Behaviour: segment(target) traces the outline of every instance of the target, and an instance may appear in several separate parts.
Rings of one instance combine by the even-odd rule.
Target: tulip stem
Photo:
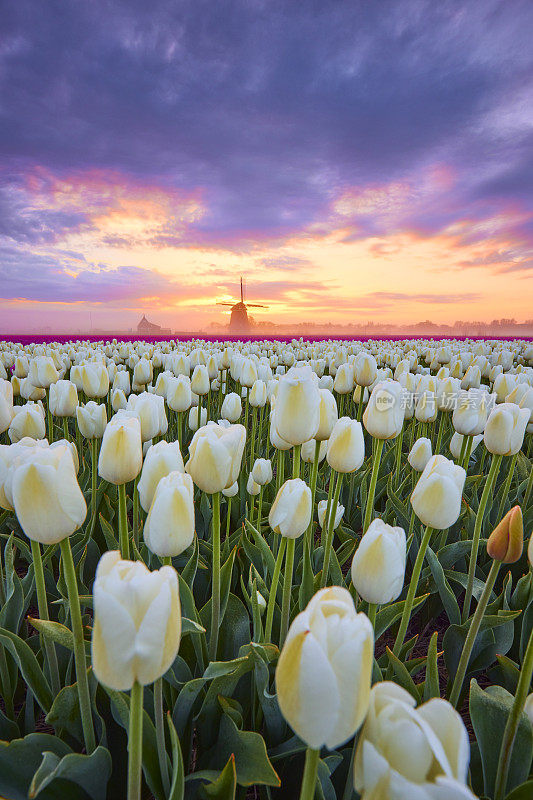
[[[49,618],[46,589],[40,544],[32,539],[31,542],[31,549],[33,562],[38,606],[39,618],[47,621]],[[59,674],[57,655],[54,643],[50,641],[47,637],[41,635],[41,640],[44,645],[44,649],[48,663],[51,681],[51,685],[54,696],[58,694],[61,688]]]
[[[434,454],[436,455],[440,453],[442,442],[444,428],[445,416],[445,412],[441,410],[440,415],[436,445],[435,446],[435,450]]]
[[[201,426],[201,421],[202,399],[202,395],[198,395],[197,414],[197,431]]]
[[[284,579],[282,599],[282,609],[279,646],[281,650],[286,637],[289,625],[290,608],[290,604],[294,563],[295,547],[295,538],[289,538],[287,542]]]
[[[293,449],[293,471],[292,475],[293,479],[300,477],[300,463],[301,445],[295,445]]]
[[[383,438],[375,440],[375,451],[373,457],[373,461],[371,479],[367,497],[363,527],[363,534],[366,532],[372,520],[374,508],[374,499],[377,482],[384,442]]]
[[[507,721],[502,741],[495,784],[494,796],[495,800],[501,800],[505,797],[508,775],[514,742],[529,690],[533,673],[533,631],[532,629],[525,653],[512,708]]]
[[[285,548],[287,541],[286,537],[281,537],[274,569],[272,577],[268,600],[264,639],[266,643],[270,642],[271,638],[274,612],[279,581]]]
[[[357,410],[357,421],[361,421],[363,413],[364,403],[364,395],[365,387],[360,386],[359,396]]]
[[[95,738],[92,717],[87,671],[87,667],[83,629],[79,597],[77,580],[70,542],[68,537],[60,541],[60,545],[64,576],[67,588],[73,636],[75,665],[80,709],[85,746],[88,755],[95,750]]]
[[[463,647],[451,690],[449,699],[451,704],[456,707],[459,699],[472,650],[495,582],[501,565],[500,561],[494,560],[485,584],[484,589],[473,617]]]
[[[518,452],[509,458],[507,474],[503,488],[497,518],[498,523],[503,517],[505,505],[509,492],[513,476],[518,455]]]
[[[373,628],[375,628],[376,615],[377,611],[377,604],[375,603],[369,603],[368,606],[367,613],[368,619],[369,619],[371,623]]]
[[[255,447],[257,419],[256,407],[252,407],[251,411],[252,419],[251,443],[250,458],[250,473],[253,467],[255,458]]]
[[[396,485],[398,482],[400,472],[400,468],[403,442],[404,432],[403,426],[396,440],[395,466],[394,471],[394,484]]]
[[[129,724],[128,747],[128,783],[127,796],[128,800],[140,800],[141,796],[142,745],[143,725],[143,686],[135,681],[131,689],[130,702]]]
[[[68,441],[70,441],[69,432],[68,422],[68,418],[67,417],[63,417],[63,429],[64,439]]]
[[[311,518],[306,534],[306,539],[311,551],[313,548],[313,542],[312,538],[314,509],[316,493],[316,488],[318,472],[318,467],[321,441],[316,440],[315,445],[314,458],[311,471],[310,483],[311,495],[312,498],[311,503]]]
[[[220,492],[213,493],[212,516],[212,546],[213,544],[212,557],[212,596],[211,619],[211,626],[209,648],[209,657],[210,661],[215,661],[217,652],[219,625],[220,621]]]
[[[92,536],[96,522],[97,484],[98,448],[98,442],[96,438],[92,438],[91,441],[91,526],[90,528]]]
[[[473,436],[469,435],[464,437],[466,441],[463,459],[461,463],[462,467],[468,472],[468,467],[470,460],[473,443]]]
[[[533,489],[533,467],[530,471],[529,477],[526,489],[524,496],[522,505],[525,513],[527,509],[529,500]],[[530,438],[533,439],[533,434]]]
[[[46,389],[47,413],[47,426],[48,440],[50,444],[54,442],[53,425],[53,420],[50,407],[50,389],[48,388]]]
[[[139,546],[139,501],[138,484],[140,476],[141,475],[137,475],[134,480],[133,489],[133,540],[137,549]]]
[[[126,498],[126,488],[125,484],[120,484],[118,487],[119,503],[119,545],[122,557],[125,561],[129,559],[129,548],[128,527]]]
[[[161,676],[154,683],[154,706],[156,733],[156,738],[159,764],[165,795],[168,796],[170,790],[170,786],[165,739],[163,711],[163,680]]]
[[[326,586],[329,575],[329,566],[333,540],[336,514],[339,500],[343,474],[339,472],[337,475],[333,499],[327,523],[327,533],[324,552],[323,566],[321,584],[322,589]]]
[[[470,609],[477,559],[480,538],[485,510],[494,483],[499,470],[503,455],[493,454],[490,467],[476,515],[470,558],[469,565],[467,586],[464,601],[462,617],[462,622],[464,625],[470,614]]]
[[[327,534],[327,529],[330,513],[333,496],[333,489],[334,485],[333,474],[333,470],[330,469],[329,483],[328,488],[328,493],[326,505],[326,511],[324,519],[324,524],[322,528],[321,535],[321,546],[325,547],[326,538]]]
[[[429,544],[433,530],[430,526],[427,526],[424,533],[416,559],[411,577],[398,632],[396,638],[393,649],[393,655],[398,656],[404,641],[405,636],[409,622],[421,572],[427,548]]]
[[[315,790],[317,779],[318,765],[320,757],[320,751],[311,748],[307,748],[306,753],[304,772],[302,782],[300,796],[300,800],[313,800],[315,794]]]

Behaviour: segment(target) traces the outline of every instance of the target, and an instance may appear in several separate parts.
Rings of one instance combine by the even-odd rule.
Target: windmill
[[[236,303],[226,302],[218,302],[217,305],[231,306],[231,314],[229,326],[229,332],[237,334],[249,334],[251,331],[251,323],[246,309],[254,307],[267,308],[267,306],[260,304],[245,304],[244,300],[243,279],[241,275],[240,282],[240,301]]]

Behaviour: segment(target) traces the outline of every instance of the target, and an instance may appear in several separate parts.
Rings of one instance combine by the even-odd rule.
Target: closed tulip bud
[[[209,375],[206,366],[202,364],[198,364],[194,369],[191,381],[191,390],[195,393],[200,396],[206,395],[209,391],[210,385]]]
[[[249,402],[251,406],[257,408],[265,406],[267,397],[267,391],[265,381],[259,380],[255,381],[249,393]]]
[[[334,383],[334,378],[330,375],[324,375],[320,377],[318,383],[319,389],[323,389],[329,391],[330,393],[333,391]]]
[[[156,381],[154,388],[154,394],[166,398],[168,392],[168,388],[170,380],[175,380],[173,373],[168,371],[164,371],[159,374]]]
[[[184,472],[183,461],[178,441],[171,443],[163,440],[148,448],[143,465],[141,475],[138,484],[138,488],[140,503],[144,511],[148,512],[152,503],[159,481],[173,471]]]
[[[52,358],[48,356],[38,356],[30,362],[29,377],[31,384],[38,388],[49,388],[51,384],[56,382],[59,378],[59,374]]]
[[[239,488],[238,482],[236,480],[236,482],[226,489],[222,489],[222,494],[227,498],[231,498],[237,495]]]
[[[244,359],[242,362],[238,379],[242,386],[251,388],[258,379],[258,372],[255,363],[250,359]]]
[[[406,562],[406,540],[405,531],[400,527],[393,527],[385,523],[380,519],[375,519],[370,525],[361,540],[355,552],[352,563],[351,570],[352,581],[357,592],[363,599],[370,603],[381,604],[389,603],[398,598],[403,588]]]
[[[14,397],[19,397],[20,395],[20,390],[21,380],[14,375],[13,375],[10,381]]]
[[[427,464],[432,455],[432,447],[431,440],[421,436],[413,445],[408,456],[408,462],[415,471],[422,472]]]
[[[475,365],[472,365],[467,368],[466,372],[461,381],[461,388],[464,390],[468,390],[474,388],[479,388],[481,381],[481,371],[479,366]]]
[[[276,691],[281,712],[294,731],[309,748],[319,749],[323,746],[335,749],[350,739],[362,724],[368,709],[374,648],[373,628],[365,614],[356,613],[352,598],[345,588],[333,586],[317,592],[303,611],[297,615],[290,627],[276,668]]]
[[[401,400],[402,386],[396,381],[382,381],[374,386],[363,416],[364,425],[369,434],[378,439],[387,439],[396,438],[402,429],[404,420],[404,411]]]
[[[98,474],[104,479],[116,485],[120,485],[136,478],[142,468],[142,450],[141,429],[139,421],[136,417],[131,416],[126,412],[118,412],[106,426],[102,440],[98,464]]]
[[[517,381],[516,376],[506,373],[500,373],[494,378],[493,390],[496,395],[497,403],[503,403],[507,395],[511,393],[516,386]]]
[[[169,408],[176,412],[183,412],[190,409],[192,401],[192,395],[190,381],[188,376],[181,374],[178,378],[169,381],[167,392],[167,403]]]
[[[253,477],[252,473],[250,473],[247,480],[246,489],[247,493],[252,496],[256,496],[260,494],[261,486],[257,483],[256,483]]]
[[[189,446],[190,456],[185,468],[197,486],[208,494],[213,494],[229,487],[238,479],[246,438],[246,431],[244,426],[238,424],[225,427],[219,424],[211,423],[202,427],[195,433]]]
[[[32,402],[21,406],[13,406],[13,416],[8,431],[10,441],[14,443],[25,437],[29,437],[33,439],[44,439],[46,434],[44,414],[41,405]]]
[[[194,489],[191,477],[181,470],[170,472],[161,478],[157,483],[143,531],[144,540],[149,550],[161,558],[178,556],[192,544],[194,536],[195,525],[194,502]]]
[[[94,606],[94,623],[92,639],[92,664],[97,679],[108,688],[122,691],[129,690],[135,682],[145,685],[152,683],[166,672],[173,662],[178,652],[181,635],[181,612],[177,574],[171,566],[165,566],[151,573],[141,561],[134,562],[122,560],[119,551],[107,551],[100,559],[93,588]]]
[[[117,388],[111,390],[111,405],[112,409],[115,413],[126,408],[127,408],[127,399],[125,394],[123,390]]]
[[[446,529],[455,523],[459,516],[461,505],[462,493],[466,477],[466,473],[464,469],[441,455],[434,455],[429,460],[421,475],[411,496],[411,504],[418,518],[426,525],[438,530]]]
[[[416,798],[437,800],[476,800],[466,784],[468,771],[470,751],[467,731],[460,715],[449,702],[440,698],[434,698],[415,709],[416,702],[410,694],[396,683],[383,681],[372,686],[368,712],[358,743],[354,764],[354,786],[362,797],[378,800],[412,800]]]
[[[226,395],[222,404],[221,411],[221,417],[234,424],[240,417],[242,413],[242,404],[241,399],[237,393],[231,392]]]
[[[314,438],[319,441],[323,441],[329,439],[333,429],[338,419],[338,413],[337,404],[334,395],[328,389],[319,389],[320,404],[319,409],[319,426]]]
[[[301,451],[301,458],[303,462],[311,464],[314,463],[315,455],[315,447],[317,443],[316,438],[302,444]],[[318,463],[321,463],[324,459],[326,455],[328,442],[325,440],[319,442],[319,448]]]
[[[486,424],[489,412],[489,406],[494,398],[484,391],[477,389],[471,389],[468,391],[461,391],[457,399],[456,407],[453,412],[452,420],[455,430],[462,435],[477,435],[482,433]]]
[[[359,469],[364,460],[364,440],[361,422],[343,416],[335,425],[328,441],[327,453],[326,457],[329,465],[338,472],[349,473]]]
[[[107,424],[107,417],[105,404],[100,404],[90,400],[85,406],[77,406],[76,413],[77,422],[80,432],[84,438],[89,439],[102,438]]]
[[[521,507],[517,505],[510,509],[491,534],[487,542],[487,553],[493,559],[508,564],[518,561],[522,553],[523,547],[523,519]]]
[[[28,376],[30,367],[28,358],[21,356],[17,356],[15,360],[15,369],[14,373],[16,377],[20,379]]]
[[[82,386],[84,392],[87,397],[94,398],[101,398],[107,395],[109,388],[109,376],[104,365],[100,363],[91,363],[82,366],[81,372]]]
[[[153,375],[153,368],[151,362],[145,358],[141,358],[138,363],[135,364],[133,372],[133,382],[138,385],[143,386],[151,382]]]
[[[337,370],[334,381],[334,391],[340,394],[348,394],[353,390],[354,382],[353,368],[350,364],[344,363],[346,364],[341,364]]]
[[[318,389],[316,377],[309,367],[296,367],[291,369],[280,380],[272,422],[276,429],[279,437],[293,445],[298,445],[302,444],[315,436],[318,430],[320,419],[320,394]]]
[[[364,387],[368,387],[376,380],[377,374],[377,363],[375,357],[370,354],[361,352],[357,356],[354,363],[354,378],[357,385]]]
[[[144,392],[138,395],[132,395],[128,398],[127,411],[136,416],[139,420],[141,428],[141,436],[143,442],[148,441],[158,435],[164,435],[168,428],[168,423],[166,417],[164,406],[164,398],[147,392]]]
[[[317,510],[319,523],[323,530],[327,524],[326,516],[327,508],[327,500],[321,500],[318,504]],[[341,521],[344,514],[345,508],[341,504],[337,504],[334,523],[333,528],[335,529],[339,526]]]
[[[0,381],[0,433],[2,433],[9,428],[14,413],[13,400],[13,393],[11,384],[6,381]],[[9,386],[9,389],[2,390],[1,387],[6,384]]]
[[[268,484],[273,478],[271,461],[263,458],[259,458],[255,460],[251,473],[255,482],[261,486]]]
[[[50,386],[50,393],[49,398],[50,406],[50,410],[53,415],[60,417],[70,417],[75,415],[78,402],[77,390],[75,384],[68,380],[60,380]]]
[[[278,450],[285,451],[292,449],[292,444],[286,441],[279,436],[271,416],[271,423],[269,429],[269,438],[270,442],[274,448]]]
[[[273,531],[285,537],[295,539],[302,535],[307,528],[311,520],[312,505],[311,490],[303,480],[296,478],[287,481],[281,486],[271,507],[269,515],[269,524]]]
[[[196,432],[198,429],[198,411],[196,406],[192,406],[189,412],[188,419],[188,426],[191,431]],[[200,411],[200,427],[206,426],[207,422],[207,409],[203,407]]]
[[[446,412],[452,412],[456,406],[456,402],[460,392],[460,381],[452,376],[438,382],[437,395],[437,406],[439,410]]]
[[[123,370],[121,371],[117,371],[113,380],[113,389],[117,390],[118,389],[122,391],[126,397],[130,394],[130,377],[129,372]]]
[[[46,396],[45,388],[35,387],[28,377],[20,382],[20,396],[29,401],[38,401],[43,400]]]
[[[525,431],[529,421],[529,409],[521,408],[513,403],[501,403],[492,410],[487,421],[484,432],[484,440],[487,450],[494,454],[510,456],[518,453],[522,446]]]
[[[47,545],[55,544],[69,536],[81,526],[86,516],[87,509],[85,501],[77,481],[72,451],[69,445],[65,443],[57,443],[57,447],[30,448],[18,466],[15,458],[11,480],[11,500],[20,525],[28,538]]]

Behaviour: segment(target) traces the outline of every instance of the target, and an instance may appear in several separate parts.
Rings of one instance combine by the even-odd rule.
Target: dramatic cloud
[[[3,4],[0,46],[0,223],[2,297],[35,301],[126,303],[133,299],[158,298],[157,308],[196,301],[206,306],[221,294],[235,295],[239,272],[246,271],[256,298],[297,305],[298,315],[321,313],[334,297],[338,313],[368,302],[382,309],[387,294],[418,296],[424,314],[453,312],[453,303],[479,308],[478,316],[493,315],[502,298],[500,276],[528,279],[532,272],[533,254],[533,4],[527,0],[451,0],[437,3],[432,0],[324,0],[312,3],[289,0],[152,0],[94,0],[88,4],[19,0]],[[448,265],[455,285],[445,287],[438,277]],[[477,275],[456,286],[458,272]],[[483,292],[473,285],[483,278]]]

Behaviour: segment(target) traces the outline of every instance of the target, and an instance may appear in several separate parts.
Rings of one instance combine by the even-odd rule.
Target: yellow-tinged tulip
[[[175,471],[183,473],[184,469],[183,460],[178,441],[170,443],[163,440],[149,447],[147,451],[138,485],[140,503],[145,512],[149,512],[158,484],[162,478]]]
[[[356,590],[361,597],[369,603],[380,604],[390,603],[399,596],[403,588],[406,562],[406,537],[403,528],[390,526],[378,518],[372,522],[363,536],[355,552],[352,562],[351,571],[352,581]]]
[[[107,395],[109,388],[109,376],[104,364],[100,363],[90,363],[82,366],[81,371],[81,379],[83,391],[87,397],[94,398],[101,398]]]
[[[440,454],[431,457],[421,475],[411,496],[411,504],[418,518],[427,526],[440,530],[444,530],[456,522],[459,516],[461,505],[462,493],[466,477],[465,470]]]
[[[302,535],[307,528],[311,520],[312,504],[311,490],[302,479],[296,478],[287,481],[281,486],[271,507],[269,515],[269,524],[273,531],[285,537],[295,539]]]
[[[209,375],[206,366],[202,364],[198,364],[194,369],[191,381],[191,391],[198,395],[205,395],[209,392],[210,386]]]
[[[343,417],[335,424],[328,442],[326,459],[329,465],[338,472],[345,473],[350,473],[360,468],[364,460],[364,442],[363,431],[361,423],[347,417]]]
[[[310,748],[318,749],[323,746],[334,749],[350,739],[362,724],[368,708],[374,649],[374,637],[372,625],[364,613],[356,613],[352,598],[345,588],[334,586],[317,592],[306,607],[294,620],[289,629],[276,669],[276,688],[279,705],[283,715],[294,731]]]
[[[8,434],[11,442],[15,443],[25,437],[29,437],[33,439],[44,439],[46,434],[45,425],[44,414],[41,404],[30,402],[22,406],[13,406],[13,416],[8,430]]]
[[[185,468],[197,486],[207,493],[212,494],[228,488],[238,479],[246,438],[246,431],[244,426],[237,424],[226,427],[220,424],[210,423],[196,431],[189,446],[190,457]]]
[[[49,396],[50,408],[51,413],[55,416],[62,417],[71,417],[75,415],[78,404],[78,399],[77,390],[75,384],[68,380],[60,380],[50,385],[50,392]]]
[[[447,800],[476,800],[466,784],[470,752],[468,734],[459,713],[445,700],[436,697],[415,709],[415,700],[407,691],[395,683],[385,681],[374,684],[371,691],[368,714],[359,737],[354,764],[354,787],[362,796],[374,800],[412,800],[416,798]]]
[[[269,459],[259,458],[254,461],[251,474],[255,482],[261,486],[268,484],[272,479],[273,474],[271,462]]]
[[[316,376],[309,367],[293,367],[280,379],[276,402],[273,412],[272,421],[279,437],[293,445],[300,445],[314,437],[318,431],[320,420],[320,397]]]
[[[364,387],[368,387],[376,380],[377,374],[377,365],[375,357],[373,355],[362,352],[357,355],[354,364],[354,378],[357,385]]]
[[[221,417],[227,420],[231,423],[235,423],[240,417],[242,413],[242,404],[241,399],[237,393],[231,392],[226,395],[222,404],[221,413]]]
[[[178,652],[181,635],[181,613],[177,575],[173,567],[165,566],[151,573],[141,561],[134,562],[122,560],[119,551],[108,551],[100,559],[93,588],[94,606],[94,623],[92,639],[92,663],[97,680],[115,690],[130,690],[135,681],[143,685],[152,683],[166,672],[173,662]]]
[[[167,403],[169,408],[176,412],[183,412],[190,409],[192,401],[192,396],[190,380],[188,376],[181,374],[174,380],[169,380],[167,391]]]
[[[11,490],[12,504],[20,524],[28,538],[46,544],[54,544],[69,536],[80,527],[86,516],[86,503],[77,481],[72,452],[67,443],[64,442],[55,447],[30,448],[27,454],[22,456],[19,464],[16,457],[12,465]]]
[[[143,531],[143,538],[150,551],[161,557],[173,557],[179,555],[191,545],[194,537],[195,523],[194,504],[193,500],[194,490],[192,478],[181,470],[171,472],[160,479],[157,485]]]
[[[332,392],[327,389],[319,388],[320,401],[319,414],[319,426],[314,438],[319,441],[324,441],[330,438],[333,429],[338,419],[338,412],[336,400]]]
[[[517,404],[504,402],[494,408],[491,412],[486,424],[484,432],[484,440],[487,450],[494,454],[510,456],[518,453],[522,446],[526,428],[529,422],[530,413],[527,408],[520,408]]]
[[[84,438],[89,439],[102,438],[107,424],[107,418],[106,407],[104,403],[97,403],[94,401],[90,401],[84,406],[77,406],[76,413],[77,423],[81,434]]]
[[[142,452],[141,429],[139,421],[136,417],[131,416],[124,412],[118,412],[111,420],[105,429],[100,451],[98,466],[98,474],[103,478],[116,485],[124,484],[138,476],[142,466]]]
[[[32,385],[38,388],[49,388],[52,383],[56,382],[59,378],[59,374],[51,357],[47,356],[38,356],[30,362],[29,378]]]
[[[404,411],[402,401],[402,385],[396,381],[380,381],[373,389],[363,416],[363,421],[366,429],[373,437],[384,440],[397,437],[402,429],[404,420]]]
[[[427,464],[432,455],[432,445],[431,440],[425,437],[421,437],[415,441],[408,455],[408,462],[413,469],[418,472],[422,472]]]
[[[317,507],[318,516],[319,524],[323,530],[326,523],[327,500],[320,500]],[[336,529],[339,525],[341,521],[344,514],[345,508],[339,502],[336,509],[335,518],[333,528]]]

